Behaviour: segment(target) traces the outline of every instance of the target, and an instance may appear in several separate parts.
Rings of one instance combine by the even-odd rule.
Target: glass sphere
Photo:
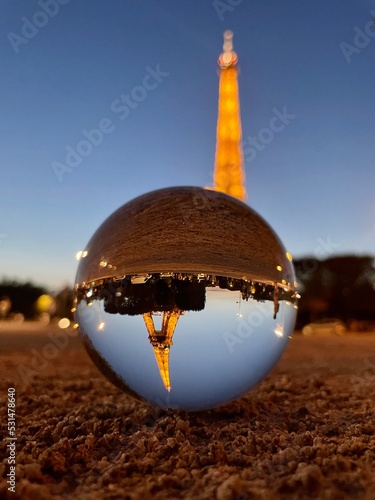
[[[180,408],[190,411],[212,408],[236,399],[245,394],[268,374],[284,351],[294,327],[296,312],[296,291],[291,257],[269,225],[252,209],[238,200],[220,192],[194,187],[163,188],[143,195],[118,208],[97,230],[80,256],[75,287],[75,316],[84,345],[96,365],[109,380],[133,397],[163,408]]]

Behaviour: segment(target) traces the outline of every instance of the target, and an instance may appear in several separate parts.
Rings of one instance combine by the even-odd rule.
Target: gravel
[[[86,354],[77,338],[69,337],[68,345],[58,351],[53,359],[38,358],[46,343],[46,330],[24,333],[0,331],[1,365],[1,436],[7,438],[6,397],[9,386],[16,388],[17,439],[16,494],[7,490],[6,475],[9,471],[7,441],[1,441],[0,482],[0,498],[29,500],[60,499],[215,499],[219,500],[274,499],[374,499],[375,495],[375,426],[374,422],[375,394],[375,336],[361,334],[342,337],[306,338],[296,334],[276,368],[259,386],[242,399],[215,410],[193,413],[155,409],[138,402],[111,385],[98,371]]]

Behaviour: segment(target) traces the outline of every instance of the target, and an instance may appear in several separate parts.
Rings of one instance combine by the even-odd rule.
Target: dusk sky
[[[375,132],[375,3],[368,0],[242,0],[136,0],[1,0],[0,33],[0,140],[1,162],[0,202],[0,277],[29,280],[56,290],[65,284],[73,285],[77,264],[74,254],[83,249],[95,230],[115,209],[136,196],[158,188],[177,185],[209,186],[212,182],[215,151],[218,89],[217,59],[222,50],[224,29],[232,29],[240,68],[239,82],[248,203],[269,222],[294,257],[313,255],[320,257],[349,253],[375,255],[375,179],[374,156]],[[280,114],[277,132],[270,128]]]

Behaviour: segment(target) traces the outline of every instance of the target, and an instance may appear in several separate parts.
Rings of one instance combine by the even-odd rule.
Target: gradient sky
[[[241,112],[245,150],[249,135],[255,137],[271,123],[275,108],[295,116],[258,154],[245,153],[249,204],[269,222],[293,256],[314,255],[325,257],[333,253],[375,254],[374,138],[375,126],[375,25],[367,38],[356,36],[375,16],[375,2],[363,0],[288,0],[207,0],[135,0],[71,0],[57,6],[54,0],[1,0],[0,33],[1,86],[0,99],[0,141],[1,163],[0,202],[0,276],[44,284],[54,290],[73,283],[77,265],[74,255],[84,247],[101,222],[122,204],[147,191],[173,185],[210,186],[214,162],[218,88],[216,60],[222,49],[222,34],[225,29],[234,30],[234,46],[239,56]],[[82,130],[93,130],[101,124],[107,127],[103,139],[76,167],[58,178],[51,165],[55,162],[66,164],[67,145],[75,149],[84,138]],[[133,92],[139,99],[128,112],[118,110],[117,98]],[[149,91],[139,89],[147,74],[158,67],[163,74],[159,82],[148,78]],[[342,42],[354,46],[351,55],[343,56]],[[41,26],[24,28],[25,18]],[[40,15],[44,1],[52,14]]]

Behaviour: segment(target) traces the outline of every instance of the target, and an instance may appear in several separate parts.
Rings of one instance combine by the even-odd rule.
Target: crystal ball
[[[274,231],[253,209],[235,198],[213,190],[191,187],[174,187],[154,191],[138,197],[122,206],[105,220],[95,233],[81,254],[75,285],[75,318],[86,350],[98,368],[111,382],[131,396],[160,408],[179,408],[189,411],[203,410],[219,406],[243,396],[271,371],[287,345],[295,323],[297,292],[291,256],[285,249]]]

